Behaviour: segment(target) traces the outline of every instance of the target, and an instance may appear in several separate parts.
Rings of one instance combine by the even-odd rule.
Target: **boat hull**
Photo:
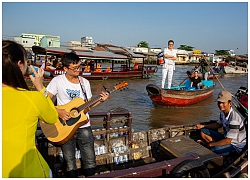
[[[224,66],[224,72],[227,74],[247,74],[248,73],[248,69],[243,67],[238,66],[234,67],[236,66],[232,66],[228,65],[229,66]]]
[[[87,178],[146,178],[159,177],[172,178],[181,173],[177,169],[184,171],[187,177],[221,177],[236,177],[243,172],[247,173],[248,158],[247,157],[248,152],[247,145],[242,153],[234,157],[230,156],[227,161],[227,157],[222,157],[216,154],[209,149],[196,142],[200,137],[200,131],[195,128],[195,124],[175,125],[165,125],[161,128],[151,129],[146,131],[132,132],[132,113],[125,109],[117,108],[104,112],[89,112],[93,134],[96,159],[96,174]],[[42,135],[37,132],[37,137],[43,137],[37,140],[38,149],[51,168],[54,177],[58,178],[62,178],[66,176],[66,163],[61,154],[61,147],[51,144],[48,146],[48,140]],[[83,177],[81,155],[79,148],[76,151],[76,164],[78,177]],[[216,121],[210,121],[208,122],[200,122],[203,124],[210,124]],[[223,128],[219,128],[217,132],[223,132]],[[104,129],[99,129],[102,124]],[[112,128],[121,126],[119,129]],[[235,169],[236,165],[239,168]]]
[[[209,97],[213,94],[214,90],[214,86],[208,88],[197,90],[170,90],[162,89],[154,85],[148,85],[146,88],[148,92],[150,99],[155,103],[159,105],[170,106],[186,106],[197,103]]]
[[[85,72],[81,71],[80,70],[79,75],[89,80],[100,80],[113,79],[117,79],[136,78],[146,78],[151,76],[154,75],[157,70],[151,67],[152,68],[148,69],[144,72],[142,70],[126,71],[122,71],[104,72]],[[45,81],[46,80],[50,80],[54,77],[65,73],[65,71],[63,70],[58,70],[44,69],[46,76],[44,76]],[[25,78],[30,78],[27,76],[25,76]]]

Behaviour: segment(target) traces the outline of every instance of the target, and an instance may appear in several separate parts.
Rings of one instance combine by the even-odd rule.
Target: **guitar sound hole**
[[[71,110],[70,113],[70,117],[75,118],[79,115],[79,112],[77,108],[75,108]]]

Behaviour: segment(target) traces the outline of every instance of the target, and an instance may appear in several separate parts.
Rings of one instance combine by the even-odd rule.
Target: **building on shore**
[[[14,41],[18,42],[18,43],[23,45],[26,50],[31,51],[33,45],[34,46],[51,47],[60,47],[60,38],[59,36],[55,36],[47,34],[43,34],[29,33],[23,33],[18,37],[14,37]]]
[[[58,36],[48,35],[46,35],[42,37],[40,41],[41,43],[41,47],[60,47],[60,37]]]

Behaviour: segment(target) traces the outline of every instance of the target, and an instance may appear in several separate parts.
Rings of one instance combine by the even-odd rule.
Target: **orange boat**
[[[190,88],[190,80],[186,80],[184,84],[184,85],[177,86],[173,86],[169,89],[163,89],[153,84],[146,85],[146,89],[151,100],[155,103],[160,105],[169,106],[186,106],[197,103],[211,96],[214,91],[215,87],[215,83],[211,80],[202,80],[202,88],[200,89]]]

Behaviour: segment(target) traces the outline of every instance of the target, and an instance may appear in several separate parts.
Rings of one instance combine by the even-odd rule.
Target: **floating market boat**
[[[173,86],[169,89],[163,89],[154,84],[150,84],[146,86],[146,89],[151,100],[155,103],[159,105],[170,106],[185,106],[197,103],[211,96],[214,91],[215,87],[215,85],[214,81],[210,80],[201,80],[202,85],[201,89],[190,88],[190,81],[189,79],[185,81],[183,85],[175,86]]]
[[[243,117],[247,118],[248,116],[248,88],[241,86],[236,93],[235,96],[237,99],[237,103],[236,107],[238,110],[243,116]]]
[[[45,48],[37,46],[33,46],[32,50],[35,54],[35,59],[37,59],[37,56],[41,55],[45,56],[45,64],[44,66],[45,74],[44,78],[48,80],[58,75],[65,73],[62,68],[48,67],[47,65],[48,57],[55,57],[59,60],[63,55],[63,54],[72,52],[72,51],[78,55],[82,62],[82,67],[80,67],[79,75],[80,75],[90,80],[102,80],[111,79],[134,78],[146,78],[150,77],[156,73],[159,68],[155,65],[145,65],[144,62],[145,56],[138,54],[131,54],[124,50],[124,52],[120,52],[120,54],[104,51],[93,51],[95,50],[82,51],[75,49],[63,48],[47,47]],[[100,61],[107,61],[111,62],[111,66],[103,68],[102,69]],[[141,63],[131,63],[133,58],[137,59],[141,59]],[[121,63],[119,67],[114,64],[119,61]],[[41,65],[41,61],[37,63]]]
[[[170,125],[166,127],[137,132],[133,132],[132,127],[132,113],[125,109],[118,108],[105,112],[93,112],[89,113],[91,119],[96,157],[96,174],[87,178],[113,178],[138,177],[142,178],[157,177],[230,177],[238,177],[244,175],[243,173],[247,173],[248,160],[247,157],[247,147],[242,153],[228,157],[222,157],[214,153],[200,144],[196,142],[200,137],[200,131],[193,128],[195,124],[177,125]],[[44,137],[41,130],[38,130],[37,137],[38,149],[48,163],[53,173],[53,177],[61,178],[65,177],[66,167],[66,163],[63,158],[60,147],[55,146]],[[81,154],[78,148],[76,148],[76,162],[78,170],[78,177],[83,177],[81,167]],[[213,123],[213,121],[203,123]],[[222,131],[222,129],[217,130]]]

